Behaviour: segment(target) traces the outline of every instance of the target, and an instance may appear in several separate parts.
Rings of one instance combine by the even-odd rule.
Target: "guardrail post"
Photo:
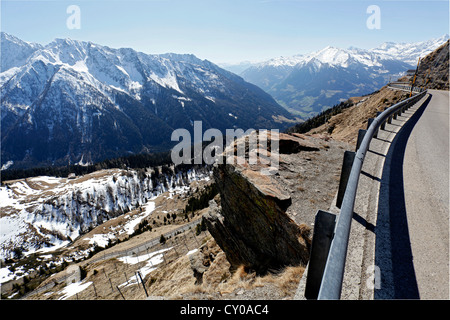
[[[307,275],[305,287],[305,299],[317,299],[319,292],[326,263],[329,251],[333,237],[336,220],[336,215],[325,211],[319,210],[316,215],[314,225],[314,229]]]
[[[341,172],[340,180],[337,197],[336,204],[337,207],[340,208],[342,203],[345,192],[352,167],[356,153],[351,151],[345,151],[344,154],[342,167]]]
[[[367,130],[361,129],[359,129],[358,134],[356,146],[355,152],[356,151],[358,150]]]
[[[385,130],[385,123],[387,122],[383,121],[380,126],[381,131],[382,130]],[[377,112],[377,118],[381,113],[383,112]]]
[[[373,122],[374,120],[374,118],[370,118],[368,119],[367,130]],[[378,130],[378,128],[374,133],[373,137],[377,138]]]

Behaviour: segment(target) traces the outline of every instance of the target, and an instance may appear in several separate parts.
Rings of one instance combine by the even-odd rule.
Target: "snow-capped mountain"
[[[262,62],[251,65],[240,74],[245,80],[249,82],[257,85],[263,89],[267,91],[273,84],[282,81],[290,72],[296,64],[302,62],[304,58],[300,55],[289,57],[279,57],[275,58]]]
[[[329,46],[321,50],[306,55],[293,57],[289,59],[275,59],[255,66],[244,71],[242,75],[247,81],[255,83],[269,93],[283,106],[290,111],[299,114],[305,118],[309,117],[339,102],[340,99],[346,99],[352,96],[370,93],[389,81],[389,77],[397,76],[411,67],[409,64],[395,59],[387,55],[355,48],[347,49],[342,49]]]
[[[324,109],[340,102],[339,100],[354,96],[366,94],[378,89],[391,79],[395,79],[404,73],[409,69],[414,68],[419,56],[424,56],[442,44],[448,39],[448,34],[440,38],[427,41],[409,44],[400,44],[386,43],[375,49],[368,50],[352,47],[344,49],[329,46],[318,51],[303,55],[298,55],[273,59],[254,65],[242,72],[241,76],[246,80],[259,86],[274,97],[276,101],[290,111],[298,114],[305,118],[315,115]]]
[[[139,152],[165,150],[177,143],[171,141],[171,133],[178,128],[192,129],[193,121],[203,120],[203,129],[214,128],[221,130],[229,128],[277,128],[281,125],[273,120],[274,116],[282,115],[289,118],[289,114],[262,90],[212,63],[187,54],[168,54],[156,55],[146,54],[127,48],[115,49],[89,42],[66,39],[57,39],[45,46],[26,43],[12,36],[2,33],[2,71],[0,75],[2,136],[2,164],[14,160],[14,165],[33,166],[37,165],[77,163],[82,159],[87,162]]]
[[[304,60],[304,56],[302,55],[293,55],[295,56],[287,57],[283,57],[283,56],[275,58],[262,62],[257,65],[260,67],[292,67],[296,65]]]
[[[344,49],[329,46],[323,49],[304,56],[302,58],[295,66],[298,67],[313,62],[318,68],[326,64],[330,66],[349,68],[358,64],[364,65],[368,67],[383,67],[383,61],[388,60],[394,60],[387,55],[377,54],[364,50],[356,48]]]
[[[43,47],[39,44],[26,42],[6,33],[2,32],[0,34],[2,48],[1,51],[1,59],[0,67],[2,72],[3,72],[12,68],[22,66],[28,58],[30,56],[37,50]]]
[[[420,42],[412,43],[400,43],[386,42],[378,47],[372,49],[371,51],[377,53],[385,54],[402,61],[410,64],[416,66],[419,58],[423,58],[446,42],[449,38],[448,33],[438,38]]]

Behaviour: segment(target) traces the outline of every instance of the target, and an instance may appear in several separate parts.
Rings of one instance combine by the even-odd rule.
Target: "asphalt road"
[[[376,223],[375,264],[379,269],[380,285],[374,290],[374,299],[449,299],[449,134],[449,93],[430,89],[427,96],[390,125],[388,130],[394,127],[400,128],[391,143],[385,158],[380,184],[377,219]]]
[[[431,99],[417,122],[412,129],[406,144],[403,165],[403,175],[404,199],[412,260],[412,265],[417,283],[418,299],[449,299],[449,159],[449,91],[429,90]]]

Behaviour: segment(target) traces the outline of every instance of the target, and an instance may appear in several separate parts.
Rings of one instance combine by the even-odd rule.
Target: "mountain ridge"
[[[292,113],[304,118],[308,118],[337,103],[353,96],[369,94],[387,83],[390,79],[397,78],[416,65],[418,57],[426,55],[448,39],[448,35],[444,35],[439,38],[420,42],[399,44],[391,43],[385,43],[376,48],[368,50],[354,47],[344,49],[331,46],[306,54],[275,58],[252,65],[240,74],[244,79],[259,86],[274,97],[276,101]],[[313,86],[311,81],[317,81]]]
[[[87,163],[128,154],[164,151],[172,148],[171,134],[175,129],[184,128],[193,133],[193,121],[203,121],[203,129],[216,128],[222,131],[228,128],[257,129],[284,128],[278,116],[290,119],[291,115],[274,101],[271,96],[256,86],[206,60],[202,60],[190,54],[180,54],[170,53],[158,55],[147,54],[128,48],[115,49],[89,42],[67,39],[56,39],[48,44],[31,51],[26,43],[2,33],[2,61],[7,61],[5,54],[11,48],[19,53],[22,49],[28,56],[20,67],[13,67],[0,73],[2,124],[2,165],[10,161],[14,161],[14,167],[27,167],[41,165],[58,165],[83,161]],[[4,63],[9,66],[15,63]]]

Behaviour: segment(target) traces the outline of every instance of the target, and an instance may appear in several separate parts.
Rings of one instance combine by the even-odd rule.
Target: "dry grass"
[[[303,266],[290,266],[278,271],[259,276],[254,272],[250,272],[243,266],[238,267],[234,272],[230,273],[230,265],[226,258],[225,254],[221,249],[207,270],[203,275],[201,284],[197,284],[191,267],[190,258],[186,256],[181,257],[173,262],[159,268],[149,275],[146,282],[150,295],[157,296],[163,296],[169,299],[212,299],[223,298],[230,294],[241,290],[248,291],[260,287],[270,285],[278,290],[279,294],[284,297],[292,297],[305,270]],[[215,250],[216,245],[214,240],[210,240],[207,245],[210,250]]]
[[[269,273],[263,276],[258,276],[254,273],[248,273],[242,265],[235,272],[228,281],[221,284],[220,288],[222,292],[231,292],[241,288],[246,290],[250,290],[259,287],[263,287],[269,284],[276,286],[284,296],[289,296],[297,289],[299,281],[301,278],[305,269],[303,266],[290,266],[276,273]]]
[[[394,90],[390,89],[385,86],[375,93],[369,96],[364,98],[357,104],[332,117],[327,123],[323,125],[311,130],[309,134],[321,134],[328,135],[327,131],[329,126],[335,127],[330,137],[333,139],[350,143],[354,145],[356,144],[357,134],[359,129],[366,129],[368,118],[375,117],[377,111],[383,111],[385,107],[388,107],[401,100],[407,97],[407,93],[402,91]],[[355,103],[359,99],[354,99]]]
[[[189,256],[183,256],[173,262],[158,268],[150,274],[146,280],[146,285],[150,295],[157,296],[164,296],[173,299],[177,299],[182,294],[188,292],[194,289],[201,290],[201,288],[196,288],[195,281],[196,280],[190,267]]]
[[[214,257],[207,270],[203,273],[202,282],[198,284],[192,268],[191,259],[193,255],[188,256],[183,252],[179,255],[166,255],[166,263],[160,264],[157,269],[147,275],[144,280],[149,296],[164,297],[168,299],[221,299],[229,297],[236,299],[236,292],[247,292],[251,295],[252,290],[267,286],[265,292],[276,297],[289,298],[293,296],[304,271],[304,266],[292,266],[261,276],[249,271],[243,266],[238,267],[234,272],[230,272],[230,266],[225,254],[217,245],[214,240],[208,236],[209,240],[202,245],[203,249],[198,251],[198,260],[208,256],[212,253]],[[91,281],[95,283],[96,293],[92,285],[81,293],[68,299],[92,300],[97,299],[112,299],[121,300],[122,298],[116,286],[127,281],[129,277],[133,275],[135,269],[143,266],[145,262],[135,265],[125,264],[114,259],[84,265],[87,272],[85,282]],[[127,300],[146,299],[142,286],[132,285],[121,288],[122,293]],[[61,284],[49,290],[54,292],[50,295],[42,294],[31,299],[56,299],[60,297],[64,284]],[[195,241],[190,241],[189,249],[193,248]],[[304,228],[303,232],[307,232],[305,224],[299,228]],[[113,290],[108,279],[112,280]]]

